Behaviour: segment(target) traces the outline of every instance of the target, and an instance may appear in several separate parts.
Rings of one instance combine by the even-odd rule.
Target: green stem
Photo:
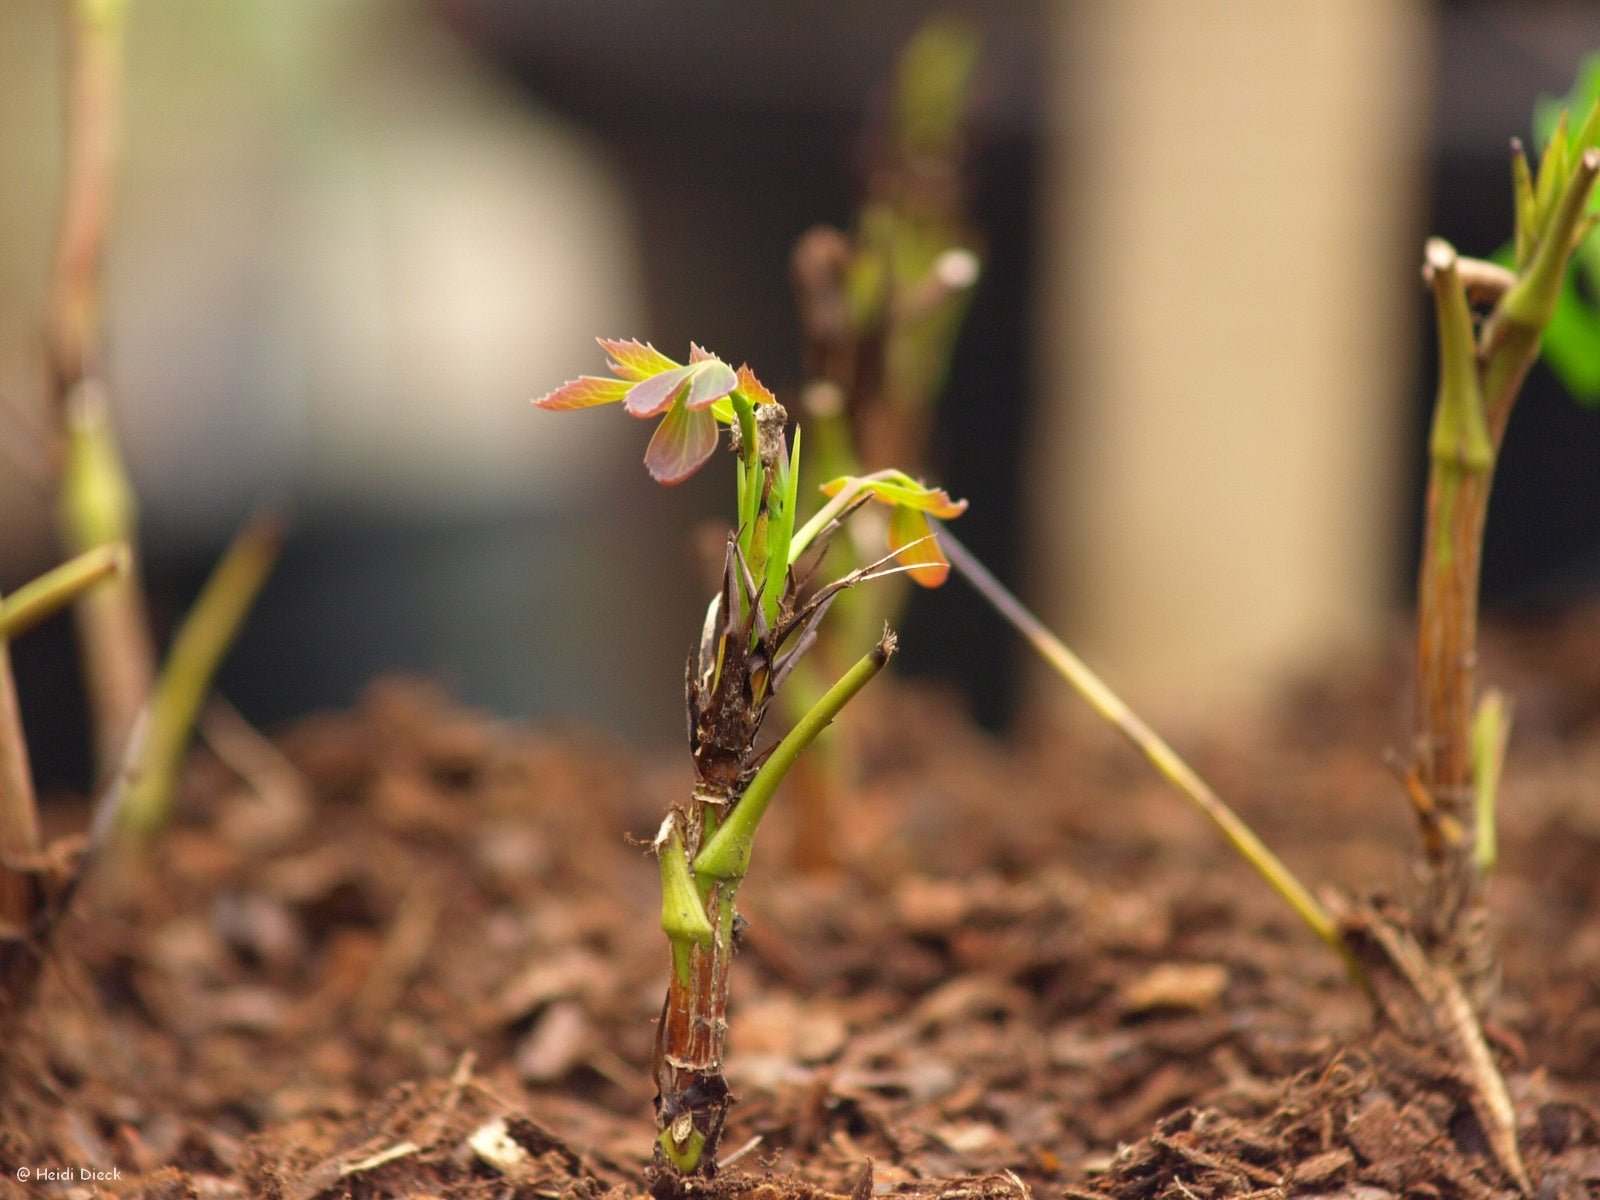
[[[692,863],[696,878],[730,881],[742,880],[748,868],[755,832],[780,783],[804,750],[819,735],[850,700],[881,670],[896,650],[895,635],[886,629],[880,642],[861,658],[823,695],[779,743],[751,781],[718,830],[707,841]]]
[[[830,498],[791,538],[788,558],[790,567],[803,555],[817,536],[848,507],[863,489],[859,481],[853,480],[836,495]]]
[[[827,526],[840,516],[868,489],[866,485],[896,473],[892,471],[878,471],[861,477],[851,477],[838,493],[829,499],[793,536],[789,545],[788,562],[791,567],[806,551]]]
[[[10,640],[27,631],[60,609],[70,604],[90,588],[128,569],[131,561],[127,545],[119,542],[94,548],[45,573],[0,601],[0,635]]]
[[[53,406],[62,446],[58,505],[64,550],[71,555],[116,541],[136,548],[136,504],[107,413],[102,358],[103,267],[117,161],[127,0],[71,0],[63,3],[68,48],[65,166],[46,326],[51,365]],[[155,659],[144,600],[133,565],[86,599],[76,610],[85,683],[92,714],[98,772],[102,780],[111,778],[150,689]]]
[[[65,551],[71,555],[117,540],[136,548],[134,500],[106,412],[102,367],[103,265],[117,158],[127,0],[72,0],[63,3],[68,48],[65,166],[46,325],[50,357],[52,402],[61,441],[62,472],[58,502]],[[91,709],[99,776],[108,780],[116,770],[139,711],[148,698],[154,671],[154,652],[137,570],[132,567],[79,604],[76,613],[86,687]]]
[[[275,513],[255,517],[237,536],[209,578],[175,638],[152,698],[149,739],[136,777],[126,797],[121,814],[124,827],[138,834],[150,834],[166,823],[181,759],[213,677],[261,588],[282,546],[283,522]]]
[[[798,492],[801,433],[799,426],[794,429],[794,441],[788,462],[784,463],[780,455],[774,496],[778,510],[769,517],[766,553],[766,568],[762,594],[763,614],[769,626],[777,622],[784,596],[786,577],[790,565],[789,550],[794,530]]]
[[[739,517],[738,539],[739,549],[746,562],[750,563],[756,522],[759,513],[762,482],[757,429],[752,404],[737,392],[731,397],[740,434],[741,462],[737,473]]]
[[[127,738],[151,691],[155,657],[143,592],[139,583],[135,549],[133,562],[113,580],[82,599],[75,612],[86,686],[92,714],[99,778],[107,781],[119,766]],[[97,379],[87,379],[75,386],[65,402],[63,467],[57,504],[62,540],[67,553],[79,554],[114,542],[137,548],[137,500],[116,442],[105,389]]]
[[[1487,424],[1476,356],[1477,346],[1469,304],[1454,248],[1442,239],[1432,238],[1425,247],[1425,264],[1435,298],[1440,356],[1440,381],[1430,442],[1431,459],[1437,466],[1480,474],[1493,467],[1494,453]]]
[[[940,527],[938,536],[952,565],[996,611],[1014,627],[1042,657],[1100,716],[1132,743],[1162,777],[1188,797],[1317,937],[1339,954],[1353,978],[1364,983],[1364,972],[1346,947],[1333,918],[1296,877],[1190,766],[1046,627],[958,540]]]
[[[1526,154],[1520,140],[1512,139],[1512,162],[1515,236],[1514,241],[1514,267],[1519,271],[1525,269],[1533,251],[1537,224],[1537,208],[1532,178]]]
[[[1568,112],[1563,110],[1541,155],[1535,179],[1535,226],[1541,230],[1547,227],[1550,216],[1557,206],[1560,188],[1566,183],[1569,144],[1568,131]]]

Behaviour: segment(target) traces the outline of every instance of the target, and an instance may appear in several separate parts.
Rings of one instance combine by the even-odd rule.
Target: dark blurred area
[[[648,430],[604,415],[557,418],[528,411],[527,398],[601,364],[589,336],[639,336],[680,357],[691,339],[735,362],[749,360],[783,398],[800,383],[800,348],[788,270],[795,237],[819,221],[847,227],[862,194],[896,51],[931,12],[954,8],[981,27],[985,45],[975,120],[972,205],[988,251],[940,411],[931,474],[972,505],[958,532],[1002,577],[1032,582],[1026,537],[1052,514],[1022,494],[1042,357],[1053,354],[1037,315],[1045,224],[1073,221],[1041,187],[1043,162],[1063,153],[1045,119],[1056,11],[1045,3],[823,2],[767,4],[441,0],[430,6],[351,5],[338,22],[314,5],[292,5],[233,36],[258,50],[278,91],[257,106],[248,69],[234,85],[256,131],[291,127],[269,151],[209,175],[241,190],[244,220],[276,229],[233,263],[232,308],[202,290],[165,301],[198,324],[140,352],[136,339],[162,331],[138,314],[138,255],[128,255],[109,309],[114,384],[120,356],[178,360],[200,345],[220,360],[196,383],[143,366],[119,397],[123,425],[197,420],[202,430],[175,452],[153,433],[127,437],[146,506],[146,567],[158,625],[169,631],[253,497],[287,494],[297,507],[292,541],[220,679],[220,689],[252,720],[268,728],[308,710],[351,704],[372,676],[397,669],[437,676],[468,702],[513,717],[603,724],[646,744],[680,739],[682,662],[703,601],[691,530],[725,511],[727,481],[712,470],[670,493],[651,485],[638,465]],[[1434,97],[1426,211],[1409,215],[1418,236],[1435,229],[1472,255],[1490,253],[1511,225],[1506,139],[1527,132],[1533,98],[1566,91],[1582,53],[1600,40],[1574,41],[1580,8],[1447,3],[1434,9]],[[1507,445],[1485,559],[1490,601],[1525,603],[1577,597],[1600,577],[1600,415],[1574,406],[1542,368],[1530,383]],[[1020,649],[963,586],[917,596],[903,626],[904,669],[959,687],[985,724],[1003,726],[1019,701]],[[47,788],[82,787],[87,759],[69,623],[57,621],[13,647],[37,771]],[[207,169],[162,178],[163,156],[140,143],[194,118],[177,111],[191,96],[129,121],[129,229]],[[241,465],[198,494],[167,474],[207,454],[205,412],[272,412],[298,416],[232,453]],[[382,357],[391,345],[434,347],[437,364],[350,373],[319,365],[351,359],[359,337],[328,332],[399,289],[408,297],[391,324],[356,347]],[[423,413],[394,448],[395,463],[445,445],[454,413],[497,412],[464,451],[388,482],[386,430]],[[475,270],[513,274],[500,316],[476,316],[481,276],[456,268],[445,240],[483,224]],[[497,260],[495,221],[515,230],[550,212],[594,221],[552,231],[567,261],[547,266],[537,231]],[[1415,556],[1421,458],[1412,475],[1394,554],[1392,604],[1403,606]],[[1419,287],[1412,445],[1420,446],[1432,389],[1430,319]],[[5,567],[10,585],[49,562],[41,506]],[[130,45],[130,77],[157,72],[176,49],[140,51],[183,26],[170,18]],[[421,128],[435,149],[349,161],[347,150]],[[415,213],[393,196],[477,181],[482,192]],[[589,240],[615,262],[587,282],[624,292],[619,300],[581,298]],[[504,147],[545,138],[552,152],[497,176]],[[40,179],[31,232],[47,229],[54,184]],[[563,439],[519,469],[512,442]],[[12,277],[0,279],[8,307],[35,298]],[[320,415],[333,402],[368,415],[342,425]],[[522,213],[520,187],[551,189],[552,198]],[[531,312],[519,298],[546,284],[555,297]],[[3,352],[27,358],[27,338],[14,330]],[[299,286],[331,299],[302,313]],[[159,416],[140,410],[143,395],[168,398]],[[484,140],[464,132],[477,119],[499,132]],[[474,387],[454,385],[452,368],[476,372]],[[25,369],[4,378],[8,391],[26,390]],[[280,290],[305,256],[315,267]],[[564,190],[578,163],[587,189]],[[350,286],[334,270],[375,276]],[[363,187],[337,190],[358,169]],[[48,245],[23,262],[38,271]]]

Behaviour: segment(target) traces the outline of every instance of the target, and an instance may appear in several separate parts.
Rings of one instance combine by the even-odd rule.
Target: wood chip
[[[1215,1005],[1225,990],[1229,980],[1228,969],[1217,963],[1162,963],[1126,984],[1119,993],[1120,1006],[1126,1013],[1137,1014],[1160,1010],[1203,1011]]]
[[[912,877],[906,880],[897,888],[894,899],[897,915],[909,931],[924,934],[942,934],[958,928],[969,911],[972,897],[970,889],[959,882]]]
[[[497,1117],[478,1128],[469,1136],[467,1144],[477,1158],[492,1169],[503,1175],[514,1179],[526,1171],[531,1161],[529,1153],[510,1136],[505,1119]]]

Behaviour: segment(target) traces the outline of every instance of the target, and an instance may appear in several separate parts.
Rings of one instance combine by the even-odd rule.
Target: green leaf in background
[[[1543,357],[1576,401],[1589,406],[1600,404],[1600,239],[1590,237],[1575,253],[1576,268],[1565,279],[1556,310],[1542,340]],[[1563,110],[1580,120],[1584,114],[1592,114],[1600,97],[1600,53],[1593,53],[1581,64],[1573,90],[1564,98],[1540,97],[1535,106],[1533,124],[1538,146],[1544,149],[1558,133]],[[1593,140],[1594,121],[1586,121],[1580,127],[1568,151],[1574,156]],[[1600,211],[1600,190],[1590,201],[1590,212]]]
[[[1578,269],[1567,276],[1557,306],[1543,340],[1542,349],[1545,360],[1561,379],[1574,398],[1587,405],[1600,404],[1600,306],[1580,288],[1578,276],[1584,274],[1592,290],[1600,280],[1600,265],[1591,242],[1585,245],[1589,253],[1580,255]]]

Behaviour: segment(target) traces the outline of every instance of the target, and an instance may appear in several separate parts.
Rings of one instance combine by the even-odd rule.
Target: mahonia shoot
[[[653,1053],[657,1134],[654,1151],[663,1191],[680,1175],[713,1175],[723,1126],[732,1099],[722,1070],[737,891],[748,869],[754,835],[779,783],[803,750],[894,654],[896,639],[889,630],[772,746],[757,746],[769,707],[798,661],[808,652],[835,597],[857,583],[901,571],[930,588],[942,584],[950,571],[928,519],[958,517],[966,505],[896,469],[836,479],[822,486],[828,501],[797,528],[801,438],[798,426],[789,442],[787,411],[746,365],[735,368],[696,345],[682,364],[637,341],[602,341],[613,377],[581,376],[533,402],[542,409],[564,410],[618,403],[633,417],[658,420],[644,459],[651,476],[667,485],[685,480],[713,456],[725,427],[735,462],[736,525],[728,534],[721,576],[687,665],[686,697],[694,786],[688,799],[668,812],[653,843],[662,882],[662,925],[671,946],[671,972]],[[884,557],[834,580],[814,579],[831,540],[868,502],[888,507],[888,545]]]

